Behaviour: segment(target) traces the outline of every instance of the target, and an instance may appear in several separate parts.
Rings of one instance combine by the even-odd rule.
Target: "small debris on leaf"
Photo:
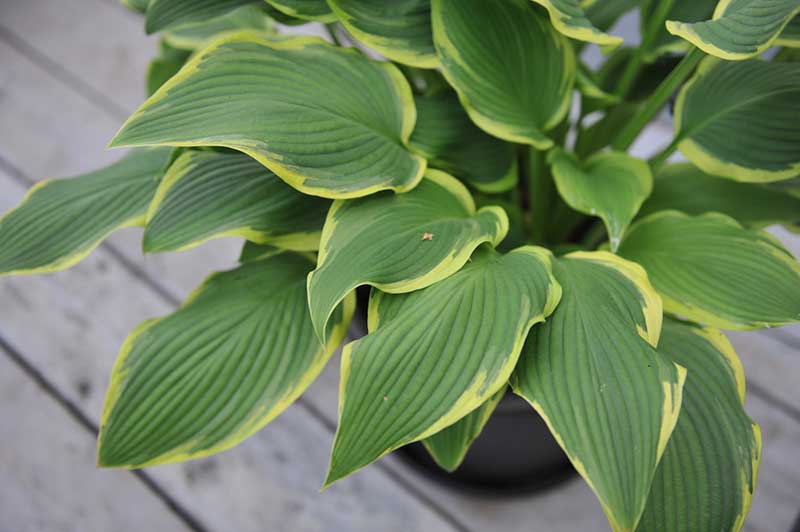
[[[429,241],[433,240],[433,234],[428,232],[424,232],[426,233],[423,233],[422,238],[423,241]]]

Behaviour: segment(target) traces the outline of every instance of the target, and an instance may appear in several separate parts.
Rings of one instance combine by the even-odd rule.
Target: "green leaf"
[[[197,23],[181,26],[163,34],[163,39],[173,47],[186,50],[196,50],[206,45],[215,37],[222,33],[239,30],[250,29],[259,31],[266,36],[274,33],[272,21],[265,10],[266,5],[262,3],[256,4],[247,4],[228,12],[221,16]]]
[[[544,134],[559,124],[568,112],[576,68],[576,60],[569,41],[556,30],[529,0],[432,0],[432,13],[434,39],[444,74],[456,90],[471,119],[482,129],[495,136],[509,141],[530,144],[539,149],[549,149],[554,142]]]
[[[331,201],[299,193],[287,185],[261,164],[245,154],[190,150],[182,154],[172,165],[162,180],[149,209],[144,237],[144,252],[157,252],[182,250],[194,247],[210,239],[226,236],[237,236],[261,244],[269,244],[285,249],[304,251],[318,249],[321,230]]]
[[[418,115],[416,125],[409,142],[413,150],[428,159],[429,165],[455,175],[480,191],[496,193],[512,189],[517,183],[517,176],[514,149],[512,145],[489,135],[474,125],[453,92],[449,91],[433,95],[420,95],[415,98]]]
[[[383,0],[329,0],[330,7],[350,33],[358,39],[393,61],[420,68],[437,68],[438,62],[433,43],[431,23],[431,0],[394,0],[390,2]]]
[[[508,217],[500,207],[485,207],[476,212],[473,200],[466,188],[453,177],[435,170],[428,170],[424,180],[412,191],[405,194],[384,193],[353,201],[335,201],[329,212],[323,230],[317,267],[308,278],[309,308],[315,328],[321,338],[330,314],[342,298],[360,285],[368,284],[390,293],[410,292],[435,283],[459,270],[469,259],[472,253],[480,244],[488,242],[495,246],[502,241],[508,231]]]
[[[708,58],[701,63],[694,77],[680,92],[675,107],[675,139],[681,152],[705,172],[741,181],[764,182],[790,178],[800,174],[800,121],[786,118],[800,116],[800,63],[769,63],[758,60],[730,62]]]
[[[583,2],[579,0],[531,0],[546,8],[550,16],[551,23],[558,31],[567,36],[577,40],[595,43],[599,45],[606,45],[617,46],[623,42],[622,37],[611,36],[595,27],[588,18],[582,6]]]
[[[642,513],[656,468],[678,418],[685,370],[669,361],[655,350],[661,327],[661,303],[641,267],[606,252],[575,252],[553,263],[553,272],[563,289],[562,301],[548,320],[531,331],[511,381],[513,390],[528,401],[544,419],[577,470],[595,492],[614,531],[633,531]]]
[[[714,12],[712,20],[692,23],[685,23],[671,20],[666,23],[667,30],[671,33],[685,39],[708,54],[727,60],[741,60],[757,56],[767,49],[779,35],[792,18],[800,12],[800,4],[795,0],[720,0]]]
[[[505,396],[507,387],[504,386],[477,408],[453,424],[424,439],[423,444],[431,456],[438,465],[447,471],[452,472],[456,470],[462,462],[472,443],[478,436],[501,400]]]
[[[525,338],[531,327],[552,313],[560,297],[560,288],[551,275],[551,254],[545,249],[526,245],[503,256],[486,246],[478,250],[467,265],[457,273],[425,289],[402,295],[389,295],[374,290],[369,311],[369,335],[344,347],[342,358],[338,430],[335,438],[326,486],[405,444],[424,439],[451,425],[478,407],[504,387],[516,363]]]
[[[387,189],[403,192],[412,189],[422,177],[426,164],[423,158],[410,154],[405,145],[414,127],[416,113],[410,88],[400,72],[389,63],[372,61],[355,50],[334,47],[317,38],[299,37],[273,42],[267,41],[254,32],[244,31],[218,39],[195,55],[184,68],[135,112],[112,141],[111,146],[154,145],[227,147],[244,152],[256,159],[293,187],[307,194],[333,198],[359,197]]]
[[[44,181],[31,188],[19,206],[6,213],[0,220],[0,275],[42,273],[64,270],[76,264],[86,257],[107,237],[116,230],[124,227],[144,225],[146,210],[154,194],[170,153],[169,149],[136,150],[108,167],[73,178]]]
[[[328,23],[336,21],[336,17],[332,12],[326,0],[266,0],[268,4],[284,14],[297,19],[310,20]]]
[[[262,0],[150,0],[145,14],[145,31],[149,34],[174,28],[182,25],[201,22],[218,17],[247,4],[260,3]]]
[[[181,309],[165,318],[146,321],[128,337],[115,364],[101,422],[97,463],[106,467],[143,467],[208,456],[234,446],[253,434],[277,416],[297,398],[315,378],[343,338],[354,306],[354,298],[348,298],[331,323],[330,340],[324,347],[315,338],[306,306],[305,275],[314,265],[308,258],[291,253],[284,253],[211,276],[192,294]]]
[[[162,85],[180,70],[191,55],[189,51],[174,48],[163,39],[159,42],[160,55],[154,59],[149,63],[146,75],[146,86],[147,94],[151,95],[157,91]]]
[[[702,323],[727,329],[744,330],[775,326],[800,321],[800,267],[791,255],[768,235],[743,229],[736,221],[722,214],[712,213],[694,217],[674,211],[663,211],[644,218],[632,226],[619,250],[621,255],[642,265],[647,271],[653,284],[662,296],[666,311]]]
[[[654,479],[645,511],[637,529],[643,532],[666,530],[673,532],[717,531],[730,532],[739,531],[748,512],[757,480],[761,449],[761,435],[759,427],[750,420],[744,410],[745,381],[741,364],[729,342],[719,331],[667,319],[662,330],[659,352],[687,370],[681,412]]]
[[[800,16],[796,16],[790,20],[774,43],[776,45],[794,48],[800,47]]]
[[[672,4],[667,13],[666,19],[683,23],[692,23],[704,21],[710,18],[714,12],[719,0],[671,0]],[[645,56],[648,61],[665,54],[680,54],[688,52],[692,46],[689,42],[668,32],[666,25],[660,25],[647,51]],[[641,19],[642,27],[642,33],[644,34],[644,27],[651,18],[659,3],[655,1],[645,2]]]
[[[747,227],[760,228],[779,223],[790,224],[800,221],[800,198],[779,189],[756,183],[743,183],[707,174],[689,163],[679,163],[663,167],[655,176],[653,193],[643,205],[639,212],[639,217],[659,211],[673,209],[692,215],[703,214],[709,212],[718,212],[728,215]]]
[[[652,190],[652,174],[647,163],[623,153],[613,152],[598,153],[581,163],[572,155],[560,149],[556,148],[549,153],[548,160],[552,167],[553,177],[560,195],[569,206],[582,213],[600,217],[604,222],[609,238],[612,251],[616,251],[627,227],[635,216],[639,208]]]

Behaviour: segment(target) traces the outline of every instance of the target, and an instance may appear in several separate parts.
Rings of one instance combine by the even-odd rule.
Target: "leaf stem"
[[[337,46],[344,47],[346,46],[341,40],[338,36],[337,31],[337,22],[332,22],[334,23],[330,23],[324,24],[328,35],[331,39]]]
[[[638,74],[645,55],[650,49],[653,43],[664,23],[673,4],[673,0],[661,0],[657,5],[655,10],[647,21],[645,31],[642,37],[641,44],[635,49],[622,74],[614,91],[615,95],[623,99],[627,96]]]
[[[704,55],[698,48],[693,48],[680,62],[647,100],[641,109],[619,134],[612,144],[613,149],[619,151],[625,151],[630,147],[641,132],[655,115],[661,110],[675,91],[693,71]]]
[[[549,219],[551,203],[552,181],[545,159],[546,152],[528,147],[525,155],[519,163],[527,165],[528,189],[528,200],[530,220],[529,225],[529,235],[532,242],[537,243],[544,243],[546,239],[545,222]]]
[[[595,250],[601,244],[607,240],[607,234],[605,226],[598,220],[593,220],[589,226],[585,230],[579,241],[581,245],[585,246],[590,250]]]
[[[676,150],[679,144],[684,139],[680,136],[676,136],[671,142],[671,143],[660,152],[654,156],[648,161],[653,172],[657,171]]]

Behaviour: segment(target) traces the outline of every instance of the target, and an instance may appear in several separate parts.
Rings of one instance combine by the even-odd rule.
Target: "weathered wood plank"
[[[800,373],[800,353],[798,349],[776,339],[772,333],[750,332],[736,332],[730,331],[725,333],[731,341],[743,364],[748,382],[755,386],[764,388],[771,394],[800,411],[800,388],[797,384]]]
[[[0,348],[0,433],[2,437],[0,448],[0,530],[19,532],[64,531],[102,531],[139,532],[143,530],[180,532],[189,530],[158,498],[129,472],[113,473],[95,469],[95,441],[93,435],[67,415],[65,411],[16,365],[5,351]]]
[[[744,528],[748,532],[777,532],[790,531],[800,511],[800,460],[797,460],[797,451],[800,440],[800,424],[750,392],[747,402],[747,410],[752,419],[761,425],[763,441],[763,451],[758,486],[752,502],[751,512]]]
[[[292,407],[267,429],[224,455],[184,464],[158,467],[149,470],[155,479],[213,530],[261,531],[266,530],[344,530],[451,531],[457,529],[387,478],[384,472],[373,467],[352,481],[334,486],[321,495],[319,491],[327,461],[332,434],[302,408]],[[76,404],[94,421],[98,420],[114,357],[125,336],[140,320],[167,313],[172,307],[129,273],[104,249],[100,249],[82,264],[65,273],[0,280],[0,335],[27,357],[31,364],[47,374],[63,395]],[[0,208],[4,209],[20,199],[24,190],[0,172]],[[27,433],[27,438],[35,438],[36,431]],[[128,475],[121,471],[107,475]]]
[[[150,60],[157,52],[157,36],[145,36],[143,28],[143,18],[117,2],[102,0],[73,0],[67,8],[60,0],[27,0],[3,2],[0,25],[27,45],[64,69],[76,82],[84,84],[112,102],[118,113],[132,112],[145,98],[144,72]]]

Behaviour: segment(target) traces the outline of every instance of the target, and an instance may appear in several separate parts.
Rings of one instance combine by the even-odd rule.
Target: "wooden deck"
[[[59,274],[0,280],[0,532],[53,531],[312,531],[341,532],[374,530],[412,532],[462,531],[543,532],[608,530],[603,514],[588,488],[578,478],[542,495],[501,499],[476,497],[445,489],[414,473],[391,456],[319,494],[336,420],[338,365],[335,359],[307,394],[275,422],[237,448],[211,458],[139,472],[97,470],[94,465],[95,433],[111,367],[118,349],[128,332],[143,319],[168,313],[208,272],[232,266],[239,248],[237,241],[218,241],[185,253],[143,257],[140,250],[141,230],[130,229],[116,235],[76,268]],[[140,18],[112,0],[0,0],[0,213],[16,204],[30,185],[45,178],[68,176],[93,169],[121,156],[103,148],[124,119],[143,100],[143,73],[157,43],[143,34]],[[759,488],[745,530],[788,532],[800,507],[800,386],[800,329],[796,328],[731,335],[746,367],[749,380],[748,412],[763,428],[764,451]],[[798,254],[800,241],[780,234]]]

